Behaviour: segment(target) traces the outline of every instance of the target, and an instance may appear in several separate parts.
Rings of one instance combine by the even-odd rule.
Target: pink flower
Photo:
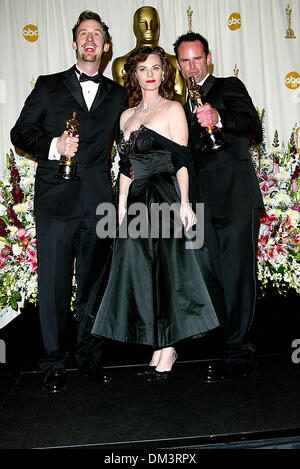
[[[4,267],[6,263],[7,259],[7,258],[0,253],[0,269]]]
[[[274,258],[274,247],[272,247],[267,250],[266,251],[267,254],[269,258],[273,260]]]
[[[260,219],[261,224],[265,224],[270,232],[272,230],[272,226],[271,226],[273,222],[279,222],[279,218],[277,217],[273,214],[267,213],[267,216]]]
[[[262,260],[263,257],[262,252],[262,251],[259,245],[258,244],[257,251],[257,258],[261,260]]]
[[[300,202],[297,202],[290,208],[295,211],[299,211],[300,213]]]
[[[278,254],[279,253],[285,253],[286,251],[284,247],[277,242],[275,242],[275,248]]]
[[[22,228],[20,228],[16,233],[16,235],[23,246],[27,247],[27,246],[29,243],[30,232],[29,234],[26,229]]]
[[[298,192],[298,185],[297,180],[293,180],[292,183],[292,191],[296,193]]]
[[[16,258],[15,260],[19,262],[23,262],[25,258],[25,253],[23,252],[21,252]]]
[[[268,242],[270,238],[270,233],[266,233],[268,234],[264,234],[260,236],[258,241],[260,242],[258,243],[264,246],[267,245]]]
[[[2,247],[1,254],[3,257],[7,257],[8,255],[11,251],[11,247],[9,245],[5,245],[5,246],[3,249]]]
[[[30,271],[32,272],[36,272],[37,268],[37,261],[36,250],[31,248],[32,247],[28,247],[27,251],[26,251],[28,259],[24,262],[30,265]]]
[[[275,189],[276,191],[276,179],[272,178],[268,178],[270,177],[263,175],[265,174],[261,174],[260,173],[259,178],[261,181],[259,184],[261,190],[265,196],[270,195]]]
[[[19,230],[15,232],[17,233],[15,233],[18,238],[19,236],[19,238],[25,235],[27,232],[25,228],[19,228],[21,229],[17,229]]]
[[[262,192],[267,192],[269,190],[269,186],[267,182],[265,181],[264,181],[260,184],[260,188]]]

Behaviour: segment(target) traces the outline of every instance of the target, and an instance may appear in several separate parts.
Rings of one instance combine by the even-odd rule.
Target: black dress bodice
[[[193,203],[197,200],[197,193],[198,187],[196,174],[193,166],[192,155],[187,147],[176,143],[143,125],[131,132],[127,140],[124,135],[121,129],[118,145],[118,151],[120,155],[120,172],[126,176],[136,180],[142,178],[148,178],[155,174],[162,173],[167,173],[173,176],[183,167],[187,168],[189,176],[189,194],[190,202]]]

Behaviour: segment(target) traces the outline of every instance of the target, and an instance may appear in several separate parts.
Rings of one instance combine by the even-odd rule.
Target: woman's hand
[[[180,217],[185,230],[188,231],[191,227],[197,223],[197,219],[195,214],[191,207],[189,202],[183,201],[182,200],[180,207]]]

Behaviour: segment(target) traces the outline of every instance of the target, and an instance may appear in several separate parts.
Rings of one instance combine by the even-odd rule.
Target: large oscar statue
[[[124,72],[123,70],[128,56],[134,51],[144,46],[157,47],[158,45],[160,30],[160,22],[158,14],[155,8],[149,6],[145,6],[140,8],[135,12],[133,20],[133,29],[137,40],[135,48],[123,56],[117,58],[113,61],[112,70],[113,77],[115,81],[122,85],[124,84],[122,77]],[[185,103],[186,94],[185,89],[185,82],[178,70],[176,64],[176,57],[172,55],[166,54],[169,61],[176,71],[175,80],[175,99],[183,104]]]

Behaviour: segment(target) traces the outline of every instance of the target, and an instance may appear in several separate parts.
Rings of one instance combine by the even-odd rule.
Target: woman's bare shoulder
[[[120,117],[120,127],[123,128],[126,122],[134,113],[136,108],[129,108],[124,111],[123,112]]]

